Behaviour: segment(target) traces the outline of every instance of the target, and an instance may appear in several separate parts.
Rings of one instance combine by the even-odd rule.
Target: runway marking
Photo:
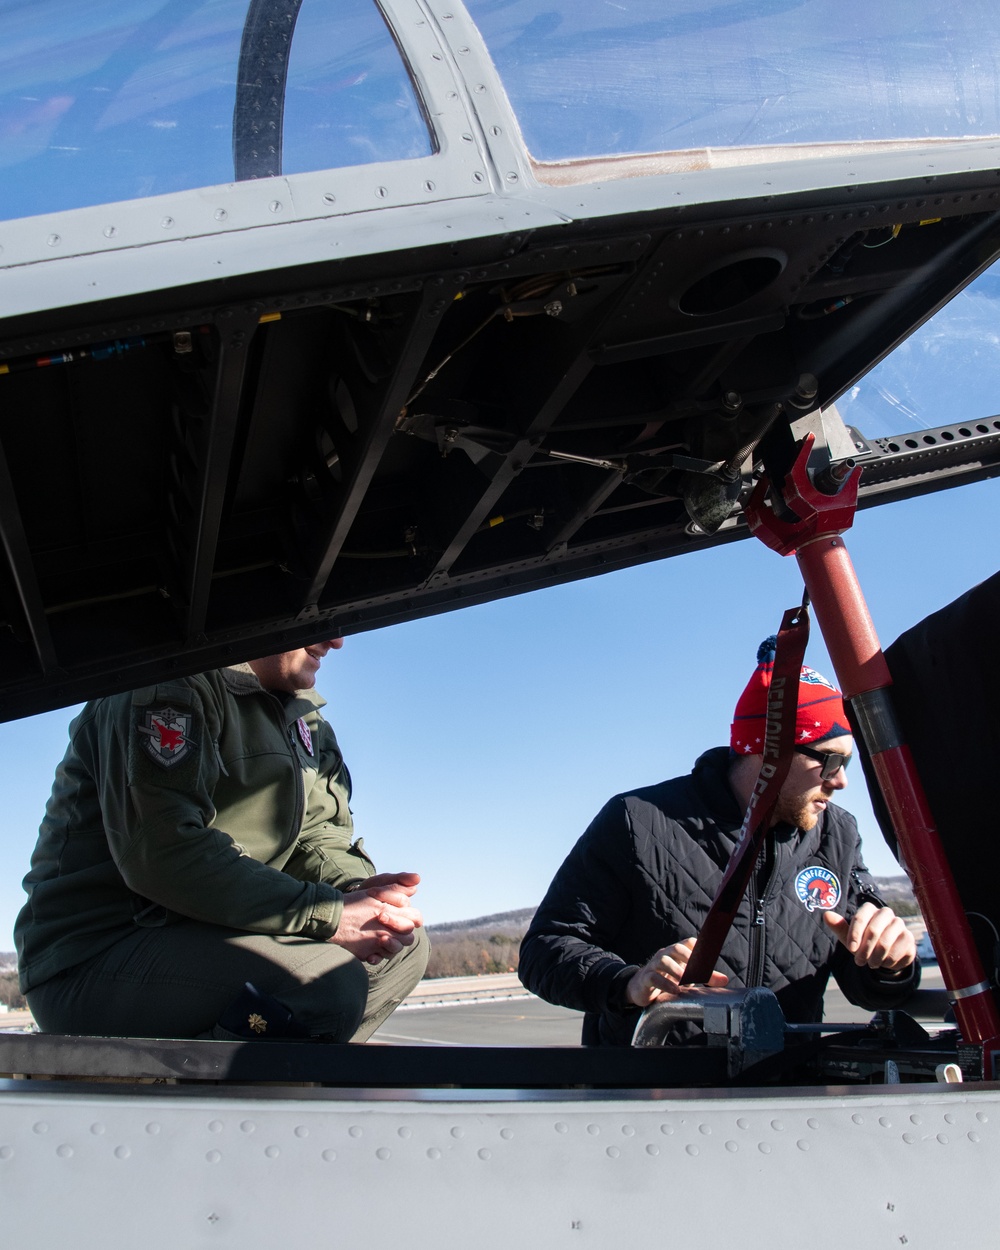
[[[387,1033],[383,1030],[379,1030],[371,1039],[372,1043],[381,1040],[390,1041],[400,1041],[435,1046],[449,1046],[466,1047],[468,1043],[441,1040],[437,1039],[416,1037],[391,1033]]]
[[[515,994],[504,994],[431,1000],[405,1000],[395,1011],[411,1010],[514,1001],[521,1001],[535,997],[527,992]]]

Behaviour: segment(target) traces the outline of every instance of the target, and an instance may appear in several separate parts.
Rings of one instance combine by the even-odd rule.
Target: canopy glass
[[[982,137],[1000,134],[1000,32],[990,0],[964,0],[959,6],[924,0],[904,4],[851,0],[676,0],[589,0],[557,5],[551,0],[465,0],[502,77],[532,156],[542,162],[680,150]]]
[[[3,39],[0,44],[0,220],[227,183],[239,178],[366,164],[428,155],[433,147],[411,80],[377,5],[371,0],[308,0],[256,6],[244,0],[76,0],[38,0],[31,4],[0,2]],[[241,107],[248,121],[241,132],[233,117]],[[267,9],[266,18],[252,25],[255,9]],[[245,147],[242,170],[238,149]]]
[[[957,423],[972,423],[1000,412],[1000,275],[995,265],[940,310],[836,402],[842,418],[870,438],[902,436],[912,431]]]

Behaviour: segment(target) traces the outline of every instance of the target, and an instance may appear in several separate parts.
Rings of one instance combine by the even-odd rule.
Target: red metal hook
[[[814,433],[807,433],[785,483],[785,502],[799,520],[781,519],[765,502],[771,486],[769,479],[762,475],[744,509],[749,528],[765,545],[783,555],[790,555],[817,538],[836,535],[851,527],[856,509],[861,467],[857,466],[851,471],[836,494],[830,495],[820,490],[809,476],[807,465],[815,440]]]

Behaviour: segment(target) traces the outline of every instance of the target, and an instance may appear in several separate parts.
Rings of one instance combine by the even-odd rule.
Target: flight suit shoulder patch
[[[162,706],[140,709],[135,727],[139,746],[154,763],[166,770],[173,770],[195,750],[195,744],[192,735],[193,718],[191,714],[167,704]]]
[[[133,702],[129,735],[129,776],[132,781],[158,779],[157,784],[189,784],[193,773],[199,772],[200,740],[204,725],[189,691],[171,691],[160,688],[151,691],[152,698],[143,703]]]

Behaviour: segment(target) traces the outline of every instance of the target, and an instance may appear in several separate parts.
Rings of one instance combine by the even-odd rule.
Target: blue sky
[[[566,852],[607,797],[620,790],[685,772],[701,749],[725,741],[734,704],[753,667],[756,647],[802,594],[797,564],[751,540],[348,638],[342,651],[328,655],[318,683],[355,780],[355,823],[380,869],[415,869],[425,875],[419,898],[428,922],[453,920],[536,904]],[[846,540],[883,644],[997,570],[995,521],[1000,503],[1000,481],[968,486],[860,513]],[[70,712],[66,710],[0,726],[0,779],[6,812],[0,852],[0,950],[13,948],[8,936],[23,895],[20,888],[55,767],[63,752]],[[898,871],[871,816],[860,770],[853,770],[843,802],[861,823],[869,864],[878,874]],[[806,659],[829,676],[834,676],[816,625]]]

